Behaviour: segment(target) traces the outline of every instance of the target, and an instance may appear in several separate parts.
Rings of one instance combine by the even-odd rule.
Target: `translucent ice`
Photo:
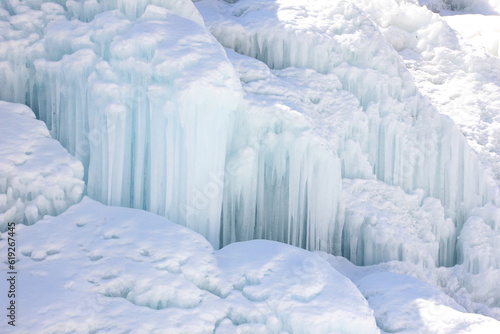
[[[0,98],[29,104],[50,129],[52,135],[85,164],[87,193],[94,198],[109,204],[142,208],[164,215],[205,235],[215,246],[219,242],[222,188],[217,188],[205,198],[205,187],[212,181],[211,177],[224,171],[228,143],[232,134],[233,114],[241,100],[241,88],[223,49],[202,25],[203,21],[191,1],[63,1],[58,3],[33,1],[20,2],[12,1],[2,2],[2,7],[9,15],[2,16],[0,47],[0,80],[3,85]]]

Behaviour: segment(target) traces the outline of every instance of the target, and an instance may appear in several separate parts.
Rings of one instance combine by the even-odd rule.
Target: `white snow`
[[[46,214],[55,215],[63,212],[71,205],[79,202],[84,191],[83,172],[83,167],[81,163],[67,152],[56,140],[52,139],[44,123],[35,119],[35,115],[27,106],[0,101],[0,231],[6,231],[8,221],[30,225],[39,220]]]
[[[214,333],[362,333],[379,333],[372,311],[354,284],[317,255],[305,250],[277,242],[261,240],[235,243],[217,252],[201,235],[156,215],[139,210],[105,206],[87,197],[57,217],[48,217],[32,226],[17,226],[18,256],[16,266],[19,273],[17,285],[19,293],[16,331],[27,333]],[[7,233],[1,233],[0,251],[5,255]],[[2,320],[0,331],[10,333],[12,328]],[[2,298],[3,310],[6,299]]]
[[[449,26],[455,30],[464,38],[473,45],[481,47],[494,56],[499,57],[500,55],[500,15],[461,14],[463,15],[452,15],[443,17]]]
[[[338,271],[353,281],[368,301],[375,314],[377,324],[383,332],[394,333],[497,333],[500,328],[500,322],[486,316],[466,312],[465,308],[458,303],[443,291],[453,295],[452,289],[455,288],[456,270],[452,268],[440,268],[436,270],[422,270],[420,264],[416,266],[405,262],[398,262],[394,261],[372,266],[357,267],[343,258],[320,252],[318,255],[329,262]],[[470,281],[474,281],[475,277],[469,277]],[[474,304],[469,300],[469,304]]]

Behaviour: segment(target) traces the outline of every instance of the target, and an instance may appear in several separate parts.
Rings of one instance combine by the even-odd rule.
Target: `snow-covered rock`
[[[0,101],[0,231],[5,231],[9,222],[23,223],[29,225],[39,220],[46,214],[57,215],[64,211],[71,205],[79,202],[84,192],[83,169],[82,163],[72,156],[55,140],[51,138],[46,126],[43,122],[35,119],[35,115],[27,106]]]

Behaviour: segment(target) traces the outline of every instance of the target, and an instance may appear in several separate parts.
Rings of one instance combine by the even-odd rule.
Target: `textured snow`
[[[18,254],[17,269],[20,273],[17,284],[19,288],[17,331],[29,333],[214,333],[375,333],[379,333],[372,311],[354,284],[317,255],[305,250],[272,241],[252,241],[233,244],[216,252],[207,240],[193,231],[153,214],[139,210],[105,206],[86,197],[58,217],[46,217],[34,226],[17,226]],[[0,330],[5,333],[10,332],[10,327],[2,320]],[[6,242],[1,242],[0,252],[6,252]],[[5,240],[7,233],[1,233],[1,241]]]
[[[46,214],[55,215],[64,211],[71,205],[79,202],[84,191],[83,172],[83,165],[65,150],[60,143],[50,137],[49,131],[43,122],[36,120],[33,112],[24,105],[9,103],[0,101],[0,231],[6,231],[8,221],[30,225],[39,220]]]
[[[436,270],[422,270],[420,265],[416,266],[407,262],[392,262],[371,266],[358,267],[349,262],[345,258],[333,256],[329,254],[318,252],[319,256],[326,260],[339,272],[353,281],[367,300],[374,311],[377,323],[383,332],[392,333],[495,333],[499,330],[500,322],[486,316],[466,312],[466,308],[455,301],[460,300],[471,309],[473,302],[463,300],[458,295],[453,293],[452,289],[457,288],[456,277],[457,268],[440,268]],[[449,295],[454,295],[454,300]],[[468,278],[473,281],[473,277]]]

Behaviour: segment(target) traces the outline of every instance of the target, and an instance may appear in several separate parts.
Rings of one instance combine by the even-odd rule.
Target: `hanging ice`
[[[207,199],[202,198],[205,186],[212,181],[211,177],[224,171],[226,152],[232,129],[233,113],[241,99],[240,85],[223,49],[201,25],[203,21],[192,4],[187,1],[142,1],[64,2],[67,12],[57,3],[45,3],[39,8],[36,2],[27,2],[33,9],[14,1],[2,6],[11,13],[2,32],[9,39],[0,42],[6,53],[1,56],[0,79],[5,85],[0,98],[28,103],[48,125],[51,132],[73,154],[84,162],[88,184],[87,194],[108,204],[142,208],[164,215],[205,235],[216,246],[218,242],[222,195],[222,188],[216,189]]]
[[[376,27],[358,8],[348,2],[307,2],[307,6],[300,6],[300,2],[291,0],[275,1],[239,1],[234,4],[211,0],[205,0],[196,3],[211,31],[223,45],[243,54],[262,60],[271,68],[278,69],[292,66],[312,69],[319,73],[334,74],[339,78],[343,88],[357,97],[369,120],[365,141],[358,141],[377,178],[388,183],[402,186],[407,192],[421,187],[431,196],[441,200],[447,214],[457,221],[459,228],[463,223],[468,211],[474,207],[488,202],[492,196],[490,187],[484,178],[477,160],[460,133],[449,119],[440,116],[428,101],[419,94],[408,71],[397,54],[387,43]],[[354,117],[349,122],[358,122]]]

